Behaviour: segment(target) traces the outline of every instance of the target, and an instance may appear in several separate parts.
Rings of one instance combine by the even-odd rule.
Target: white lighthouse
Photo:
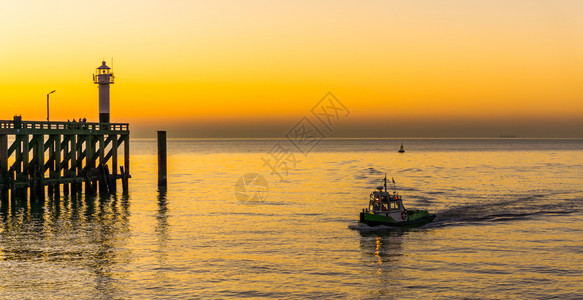
[[[99,85],[99,123],[110,123],[110,98],[109,85],[114,83],[114,76],[111,68],[107,66],[105,61],[103,61],[101,66],[96,69],[96,73],[93,76],[94,83]]]

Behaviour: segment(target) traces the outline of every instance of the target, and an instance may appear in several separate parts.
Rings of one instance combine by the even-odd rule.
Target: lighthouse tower
[[[94,83],[99,85],[99,123],[110,123],[110,98],[109,85],[114,83],[114,76],[111,68],[107,66],[105,61],[103,61],[101,66],[96,69],[96,73],[93,76]]]

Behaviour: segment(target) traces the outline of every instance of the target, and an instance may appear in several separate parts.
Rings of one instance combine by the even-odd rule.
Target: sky
[[[583,1],[518,0],[510,1],[439,0],[383,1],[302,0],[190,1],[129,0],[125,1],[46,1],[3,1],[0,5],[0,119],[10,119],[19,114],[25,120],[46,120],[46,93],[56,90],[50,97],[50,120],[84,119],[98,121],[98,90],[91,77],[103,59],[113,68],[116,83],[111,86],[111,122],[130,123],[133,137],[155,137],[156,130],[167,130],[169,137],[219,138],[282,137],[303,117],[312,118],[311,109],[330,93],[345,107],[348,114],[337,119],[327,134],[331,137],[495,137],[502,135],[541,138],[583,138]]]

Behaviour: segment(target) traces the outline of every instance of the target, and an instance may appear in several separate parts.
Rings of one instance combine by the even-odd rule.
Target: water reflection
[[[161,282],[165,282],[169,279],[167,273],[168,269],[168,255],[167,251],[168,235],[168,212],[167,193],[167,189],[163,187],[159,187],[158,194],[158,208],[156,218],[157,223],[156,224],[155,231],[157,235],[157,247],[158,245],[157,257],[156,257],[158,265],[157,274],[157,280]]]
[[[54,290],[54,286],[67,281],[65,289],[78,290],[79,294],[91,295],[95,293],[101,297],[122,297],[118,282],[124,263],[129,262],[130,254],[126,247],[129,236],[129,195],[118,199],[115,194],[102,200],[94,197],[66,198],[49,198],[44,202],[11,201],[2,203],[0,209],[0,262],[3,266],[10,265],[18,265],[18,272],[11,272],[11,268],[0,267],[0,275],[8,286],[14,286],[13,293],[27,299],[30,293]],[[29,285],[18,283],[28,281],[33,277],[35,289],[31,289]],[[91,285],[74,285],[83,281],[95,283]]]
[[[403,230],[381,230],[377,231],[360,231],[361,238],[360,243],[361,251],[366,264],[371,267],[371,275],[376,279],[372,287],[373,293],[380,296],[385,295],[398,296],[401,292],[402,268],[402,249],[403,237],[408,233]]]

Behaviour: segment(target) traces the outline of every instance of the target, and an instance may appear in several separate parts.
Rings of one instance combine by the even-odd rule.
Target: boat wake
[[[495,222],[505,222],[531,220],[547,216],[560,215],[566,215],[578,212],[583,211],[583,199],[571,199],[565,194],[552,194],[548,195],[535,195],[509,200],[491,203],[467,205],[452,208],[436,212],[437,218],[426,227],[431,228],[449,226],[461,226],[469,224],[485,224]]]
[[[490,203],[464,205],[443,210],[436,212],[436,217],[434,221],[417,228],[422,230],[450,226],[481,225],[485,225],[497,222],[510,222],[531,220],[560,215],[569,215],[574,213],[583,212],[583,200],[580,196],[576,196],[568,194],[551,194],[549,195],[535,195],[509,200]],[[371,226],[361,223],[357,223],[348,225],[349,229],[365,232],[407,230],[400,228],[388,226]]]

